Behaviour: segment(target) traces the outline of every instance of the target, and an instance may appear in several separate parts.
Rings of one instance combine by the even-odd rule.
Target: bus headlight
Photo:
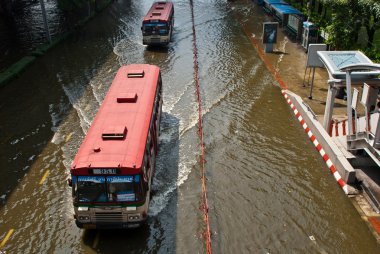
[[[90,220],[90,217],[88,216],[78,216],[78,220],[81,221],[86,221]]]
[[[139,214],[135,214],[133,215],[129,215],[128,218],[130,220],[139,220],[140,219],[140,215]]]

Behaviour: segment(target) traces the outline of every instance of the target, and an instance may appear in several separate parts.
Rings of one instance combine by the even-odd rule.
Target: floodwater
[[[201,189],[197,127],[198,115],[194,80],[191,12],[190,1],[175,1],[175,26],[173,42],[165,49],[150,49],[142,45],[141,21],[152,1],[118,0],[101,13],[79,32],[40,58],[15,81],[1,89],[0,96],[0,215],[0,239],[4,239],[9,232],[13,232],[0,252],[9,253],[205,253],[205,243],[202,234],[204,227],[203,215],[200,209]],[[203,128],[206,151],[206,170],[213,253],[379,253],[379,247],[364,222],[336,182],[295,118],[271,75],[259,57],[236,18],[249,22],[248,27],[260,26],[264,16],[259,15],[251,1],[237,1],[233,3],[218,0],[194,1],[194,11],[197,37],[199,70],[203,115]],[[139,229],[127,231],[110,231],[80,230],[75,225],[69,187],[66,180],[69,176],[69,167],[97,111],[118,68],[123,64],[146,63],[161,66],[164,87],[164,101],[159,150],[148,222]]]
[[[8,67],[34,49],[38,46],[47,42],[46,32],[44,26],[40,2],[39,1],[19,0],[14,5],[20,6],[13,11],[14,19],[11,21],[7,21],[0,16],[0,70],[3,71]],[[47,0],[44,5],[48,21],[49,21],[49,31],[52,39],[54,39],[61,33],[66,32],[68,23],[66,20],[65,16],[57,7],[57,0]]]

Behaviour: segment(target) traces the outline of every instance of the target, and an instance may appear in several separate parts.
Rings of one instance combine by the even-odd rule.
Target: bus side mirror
[[[72,180],[73,179],[69,178],[67,180],[68,182],[68,184],[71,188],[72,186]]]

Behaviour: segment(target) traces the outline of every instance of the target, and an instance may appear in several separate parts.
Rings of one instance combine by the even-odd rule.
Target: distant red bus
[[[157,2],[154,2],[150,9],[144,18],[142,26],[143,42],[144,45],[167,45],[171,40],[173,30],[174,22],[174,6],[172,2],[167,1],[161,1]]]
[[[79,149],[71,166],[71,178],[68,183],[72,186],[72,192],[76,223],[79,228],[121,228],[138,227],[146,220],[149,205],[152,176],[155,166],[155,160],[158,147],[158,140],[162,103],[162,81],[159,67],[145,64],[134,64],[121,67],[118,71],[106,96],[90,128]]]

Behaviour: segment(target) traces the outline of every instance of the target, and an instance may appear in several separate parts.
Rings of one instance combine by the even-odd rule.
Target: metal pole
[[[348,135],[352,135],[352,112],[351,103],[352,99],[351,88],[351,75],[350,71],[347,71],[346,74],[346,85],[347,101],[347,105],[348,123]]]
[[[314,82],[315,71],[315,67],[313,67],[312,82],[311,80],[310,94],[308,98],[311,99],[312,99],[313,84]]]
[[[367,140],[369,140],[369,132],[368,119],[369,121],[368,113],[368,109],[366,105],[365,108],[365,119],[366,123],[365,125],[366,131],[365,129],[366,135]]]
[[[51,38],[48,25],[47,21],[45,8],[44,1],[45,0],[40,0],[40,3],[43,17],[44,25],[46,33],[47,38],[49,42],[50,44],[51,42]]]
[[[302,84],[304,88],[305,86],[305,80],[306,74],[308,67],[305,67],[305,70],[303,79],[303,83]]]

